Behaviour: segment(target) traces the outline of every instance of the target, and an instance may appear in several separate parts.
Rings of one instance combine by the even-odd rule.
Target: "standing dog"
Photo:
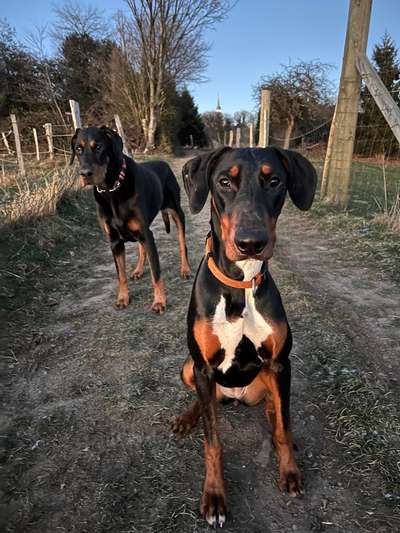
[[[278,457],[281,488],[293,496],[302,493],[302,478],[295,459],[289,412],[290,388],[290,367],[289,354],[292,344],[292,337],[280,295],[267,268],[267,261],[272,257],[275,240],[275,228],[287,191],[295,205],[302,210],[309,209],[313,201],[317,180],[315,169],[306,159],[296,152],[276,148],[258,149],[223,149],[191,159],[183,168],[184,182],[192,213],[199,213],[211,192],[211,231],[207,239],[206,252],[196,276],[188,313],[188,344],[190,355],[182,368],[182,380],[187,387],[197,392],[198,399],[190,409],[174,420],[173,431],[179,436],[185,436],[202,416],[204,425],[206,473],[200,510],[210,525],[222,527],[226,519],[226,504],[223,475],[222,451],[217,428],[216,403],[225,398],[235,398],[249,405],[265,400],[265,413],[271,426]]]
[[[139,279],[142,275],[147,255],[150,265],[154,294],[152,310],[157,313],[163,313],[166,306],[165,286],[160,274],[160,267],[158,254],[150,224],[161,210],[167,233],[170,231],[169,212],[177,226],[182,277],[186,278],[190,276],[185,237],[185,218],[180,203],[180,190],[177,180],[168,164],[162,161],[151,161],[139,164],[124,154],[122,140],[117,133],[106,127],[91,127],[83,129],[77,129],[71,141],[72,152],[71,165],[76,155],[80,164],[80,177],[82,186],[93,184],[99,220],[104,233],[108,236],[116,267],[119,285],[116,308],[126,308],[130,302],[125,263],[125,241],[139,241],[139,256],[137,264],[131,275],[132,279]]]

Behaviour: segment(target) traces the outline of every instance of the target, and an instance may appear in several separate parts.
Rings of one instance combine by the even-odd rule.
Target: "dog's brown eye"
[[[76,149],[76,153],[81,154],[83,152],[83,148],[80,146],[79,145]]]
[[[231,184],[230,180],[226,177],[222,177],[219,181],[219,183],[223,188],[227,189],[231,188]]]
[[[269,181],[269,185],[272,187],[277,187],[280,183],[280,179],[276,176],[272,176],[270,180]]]

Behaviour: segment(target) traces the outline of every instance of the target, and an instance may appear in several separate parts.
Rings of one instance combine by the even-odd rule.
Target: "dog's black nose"
[[[92,170],[90,169],[81,169],[80,172],[81,175],[87,178],[91,177],[93,174]]]
[[[239,251],[244,254],[251,256],[261,254],[268,242],[264,236],[257,235],[251,236],[243,236],[235,237],[235,243]]]

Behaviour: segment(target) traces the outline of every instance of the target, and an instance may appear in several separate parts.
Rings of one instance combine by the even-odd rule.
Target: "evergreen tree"
[[[97,108],[101,108],[104,101],[105,86],[104,79],[111,56],[113,43],[108,40],[100,40],[95,38],[88,34],[83,34],[73,33],[66,36],[61,46],[60,68],[63,76],[63,87],[62,91],[64,100],[72,99],[79,100],[80,106],[84,113],[90,111],[92,107]]]
[[[384,153],[388,156],[398,150],[398,144],[384,117],[372,97],[367,87],[364,85],[361,91],[359,118],[356,139],[356,152],[366,156],[373,156]],[[400,66],[397,47],[391,37],[386,32],[380,43],[376,44],[373,50],[372,61],[379,76],[398,105],[400,104]]]
[[[187,89],[184,89],[180,94],[177,102],[180,120],[178,125],[177,136],[180,146],[186,146],[191,144],[191,140],[190,136],[192,136],[194,145],[202,147],[206,144],[206,138],[203,123],[197,107],[194,102],[193,98]]]

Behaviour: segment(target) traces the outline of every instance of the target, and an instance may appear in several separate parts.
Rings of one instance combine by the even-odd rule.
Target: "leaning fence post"
[[[241,129],[242,128],[238,127],[236,129],[236,147],[239,148],[240,148],[241,140]]]
[[[36,152],[36,157],[37,161],[40,161],[40,155],[38,139],[37,132],[36,128],[33,128],[33,135],[35,144]]]
[[[69,101],[72,117],[74,127],[75,131],[77,128],[81,128],[81,120],[79,103],[77,101],[70,99]]]
[[[3,141],[7,150],[9,155],[12,155],[12,151],[11,150],[6,136],[4,132],[2,132],[2,135]]]
[[[118,114],[114,114],[114,118],[118,133],[122,139],[123,145],[123,152],[129,155],[129,153],[126,139],[122,124],[120,118]]]
[[[21,147],[19,132],[15,114],[11,114],[10,117],[11,119],[14,136],[18,162],[19,171],[21,176],[24,177],[26,176],[25,170]]]
[[[42,127],[44,127],[47,141],[49,150],[49,156],[52,161],[54,158],[53,136],[52,131],[52,125],[51,123],[47,123]]]
[[[232,147],[233,145],[233,141],[234,133],[232,128],[229,132],[229,147]]]

